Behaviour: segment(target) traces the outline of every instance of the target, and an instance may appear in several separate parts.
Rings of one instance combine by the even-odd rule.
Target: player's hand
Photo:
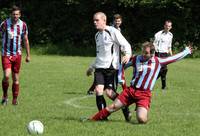
[[[193,46],[192,48],[193,43],[189,42],[186,48],[186,50],[188,50],[191,55],[193,51]]]
[[[92,75],[93,71],[93,68],[89,67],[91,68],[88,68],[87,72],[86,70],[86,75],[88,76]]]
[[[26,56],[26,59],[25,60],[27,63],[30,62],[30,56]]]
[[[123,64],[127,64],[129,62],[130,56],[128,55],[126,55],[122,57],[122,62]]]

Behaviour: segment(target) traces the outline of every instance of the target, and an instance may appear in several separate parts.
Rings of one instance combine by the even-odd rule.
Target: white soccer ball
[[[29,123],[27,127],[29,133],[32,134],[37,134],[38,135],[39,134],[43,134],[44,130],[44,125],[42,124],[43,123],[37,120],[34,120],[30,122]]]

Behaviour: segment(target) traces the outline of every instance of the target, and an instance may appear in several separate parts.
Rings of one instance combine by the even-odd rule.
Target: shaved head
[[[94,14],[93,18],[94,24],[97,30],[102,31],[106,28],[106,22],[107,18],[105,14],[105,13],[102,12],[98,12]]]
[[[100,12],[98,12],[93,15],[95,16],[100,16],[100,18],[106,22],[107,18],[105,14],[106,13]]]

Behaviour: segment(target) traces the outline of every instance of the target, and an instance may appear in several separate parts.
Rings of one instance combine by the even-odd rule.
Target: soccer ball
[[[37,134],[38,135],[39,134],[43,134],[44,130],[44,126],[43,125],[40,121],[36,120],[34,120],[30,122],[29,123],[27,127],[29,133],[32,134]]]

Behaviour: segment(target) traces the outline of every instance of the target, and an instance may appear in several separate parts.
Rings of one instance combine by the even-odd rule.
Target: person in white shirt
[[[94,76],[95,85],[96,101],[97,106],[99,111],[106,107],[106,102],[103,95],[104,91],[105,91],[107,96],[111,99],[113,100],[119,95],[114,91],[115,89],[115,85],[114,87],[116,75],[119,68],[120,63],[121,63],[127,63],[132,55],[131,46],[121,33],[120,31],[115,28],[111,26],[106,25],[106,21],[107,19],[106,15],[102,12],[98,12],[94,14],[93,18],[94,24],[96,28],[98,31],[95,36],[96,46],[96,58],[93,64],[88,68],[87,73],[86,71],[87,76],[92,75],[94,69],[95,69]],[[122,50],[124,54],[122,58],[121,62],[120,61],[120,50]],[[130,120],[125,117],[128,122]]]
[[[121,28],[120,27],[122,23],[122,16],[119,14],[114,14],[113,17],[113,23],[110,25],[112,26],[119,30],[121,33]],[[92,95],[94,92],[95,88],[95,84],[94,81],[88,90],[87,93],[88,95]]]
[[[166,20],[164,25],[164,29],[156,33],[154,37],[155,38],[153,43],[155,47],[155,56],[162,58],[167,57],[172,55],[172,43],[173,35],[170,31],[172,28],[172,21],[168,20]],[[166,78],[167,72],[168,70],[166,65],[164,65],[164,67],[163,65],[159,74],[158,78],[161,77],[162,87],[162,89],[165,89],[166,87]]]

